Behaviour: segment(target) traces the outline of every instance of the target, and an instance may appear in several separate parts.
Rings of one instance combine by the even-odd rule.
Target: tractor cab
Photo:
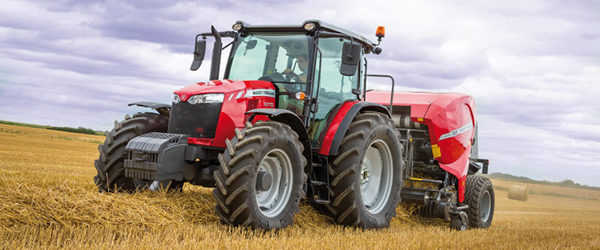
[[[254,80],[268,81],[274,84],[276,92],[275,108],[291,111],[301,119],[310,134],[312,148],[319,148],[327,121],[344,102],[361,100],[364,93],[365,70],[364,53],[381,52],[374,44],[363,37],[354,33],[317,20],[308,20],[301,26],[255,26],[239,21],[232,26],[235,32],[203,33],[198,36],[214,36],[219,44],[221,35],[233,38],[231,51],[224,74],[224,79],[245,81]],[[199,41],[197,36],[197,43],[201,42],[205,47],[205,39]],[[195,59],[192,69],[198,64]],[[219,66],[212,64],[213,70]]]

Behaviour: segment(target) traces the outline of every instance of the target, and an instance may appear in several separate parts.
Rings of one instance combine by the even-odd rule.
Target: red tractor
[[[157,112],[139,113],[115,124],[115,128],[106,134],[106,141],[99,147],[100,155],[95,164],[98,174],[94,179],[101,192],[132,191],[143,189],[181,189],[184,182],[214,188],[215,208],[223,223],[264,229],[283,228],[292,224],[301,199],[305,198],[318,210],[342,225],[364,228],[388,227],[399,202],[420,203],[424,216],[445,218],[455,230],[490,227],[494,212],[494,193],[491,182],[476,172],[487,172],[488,160],[477,159],[475,102],[470,95],[452,94],[394,92],[393,77],[367,74],[367,54],[380,54],[382,50],[378,47],[384,34],[383,26],[377,29],[378,44],[352,32],[317,20],[309,20],[298,26],[255,26],[239,21],[233,25],[233,31],[218,32],[213,26],[211,32],[196,35],[192,70],[197,70],[203,61],[207,37],[214,37],[214,44],[209,81],[197,83],[175,91],[172,104],[141,102],[129,104],[153,109]],[[392,92],[367,90],[367,77],[388,77],[392,79]],[[223,80],[218,80],[221,51],[231,45]],[[221,41],[223,37],[233,39],[225,47]]]

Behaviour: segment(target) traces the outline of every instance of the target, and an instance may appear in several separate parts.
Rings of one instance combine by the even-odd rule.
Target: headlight
[[[188,103],[192,104],[209,103],[222,103],[224,99],[224,94],[205,94],[203,95],[195,95],[189,98]]]
[[[174,93],[173,102],[175,104],[176,104],[180,102],[180,98],[179,95],[175,94]]]
[[[311,22],[304,24],[304,29],[307,31],[311,31],[315,28],[315,24],[313,23],[309,23]]]
[[[243,28],[243,24],[239,22],[236,22],[232,27],[232,29],[236,31],[239,31]]]

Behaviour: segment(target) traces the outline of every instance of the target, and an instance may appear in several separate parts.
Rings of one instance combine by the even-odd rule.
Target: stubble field
[[[531,185],[534,191],[544,195],[530,195],[527,202],[508,200],[506,190],[511,184],[526,185],[502,180],[493,180],[496,190],[496,210],[492,226],[487,230],[450,231],[448,224],[440,219],[424,219],[412,214],[410,207],[402,205],[397,208],[398,216],[392,220],[391,227],[383,230],[363,230],[343,227],[332,224],[308,205],[302,204],[300,213],[294,218],[294,226],[277,232],[254,231],[221,225],[213,209],[215,205],[210,189],[186,185],[183,193],[146,192],[131,194],[99,194],[91,178],[96,174],[92,161],[98,157],[97,147],[104,137],[0,124],[0,249],[42,248],[137,248],[170,249],[181,248],[234,249],[429,249],[454,249],[458,248],[479,249],[512,249],[516,248],[553,249],[600,249],[600,191],[596,191],[539,185]]]

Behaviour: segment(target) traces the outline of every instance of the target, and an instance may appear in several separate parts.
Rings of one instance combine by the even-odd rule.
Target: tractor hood
[[[225,141],[235,136],[235,128],[243,128],[247,117],[245,113],[250,110],[264,108],[274,108],[276,92],[274,86],[271,82],[254,80],[250,81],[216,80],[205,82],[200,82],[183,88],[174,92],[177,97],[173,100],[168,132],[170,133],[187,135],[189,144],[203,145],[208,147],[225,148]],[[205,94],[223,94],[220,98],[211,99],[211,101],[190,103],[191,97]]]
[[[231,99],[235,94],[238,99],[242,95],[247,97],[257,91],[243,91],[246,90],[274,90],[274,86],[271,82],[254,80],[252,81],[217,80],[205,82],[199,82],[195,84],[187,86],[174,92],[174,94],[178,95],[180,100],[184,102],[188,100],[191,96],[203,94],[216,93],[222,93],[226,95],[224,100]]]

